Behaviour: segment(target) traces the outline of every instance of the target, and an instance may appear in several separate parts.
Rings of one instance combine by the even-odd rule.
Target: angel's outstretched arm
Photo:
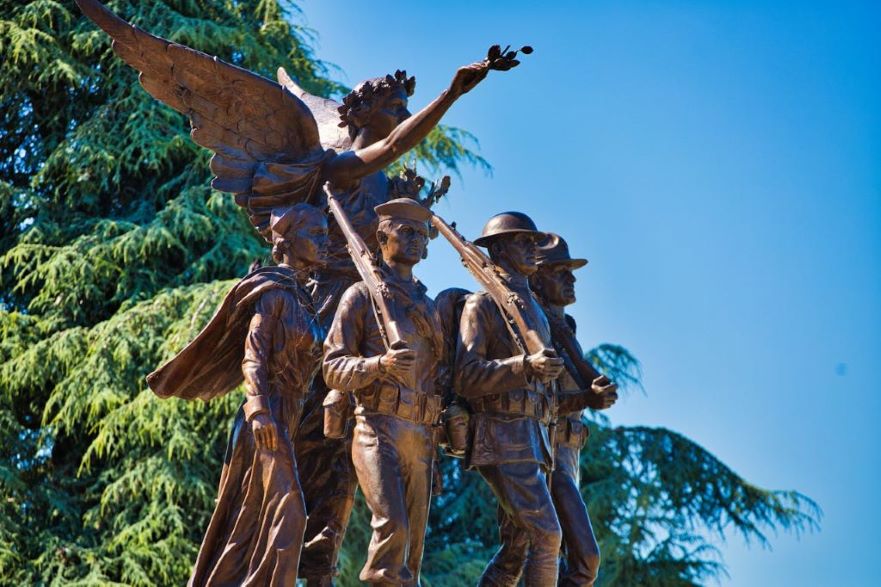
[[[470,90],[485,78],[491,67],[488,61],[484,60],[459,68],[449,88],[445,90],[434,100],[417,113],[401,123],[385,138],[366,147],[341,153],[325,164],[324,177],[336,186],[347,185],[365,176],[383,169],[392,163],[423,140],[438,123],[446,112],[459,97]]]

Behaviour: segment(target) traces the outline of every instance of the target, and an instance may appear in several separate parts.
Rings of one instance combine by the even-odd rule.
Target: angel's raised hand
[[[490,69],[490,64],[485,60],[473,63],[469,65],[463,66],[458,69],[451,84],[451,90],[457,95],[461,95],[466,93],[472,89],[486,77]]]
[[[494,45],[488,49],[487,56],[484,60],[459,68],[451,86],[452,91],[460,95],[468,92],[487,76],[489,70],[507,71],[517,66],[521,62],[517,59],[518,53],[531,54],[534,50],[529,46],[524,46],[517,50],[510,50],[510,45],[503,49],[498,45]]]

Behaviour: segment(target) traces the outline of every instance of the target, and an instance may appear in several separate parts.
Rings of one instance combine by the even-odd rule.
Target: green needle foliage
[[[253,260],[268,253],[230,196],[209,189],[208,153],[190,142],[186,119],[154,100],[137,85],[136,74],[110,52],[108,37],[81,16],[71,0],[0,0],[0,263],[0,585],[175,585],[187,579],[213,506],[227,434],[240,397],[235,393],[211,402],[160,401],[146,388],[143,376],[181,348],[206,323],[221,298]],[[599,418],[584,458],[584,489],[605,555],[604,585],[691,585],[724,572],[710,539],[732,529],[763,544],[768,530],[812,528],[816,519],[815,505],[798,493],[765,491],[750,485],[693,442],[665,429],[615,428]],[[344,91],[309,48],[312,32],[297,25],[297,6],[277,0],[111,0],[110,8],[143,28],[269,76],[282,64],[312,93],[332,96]],[[475,580],[496,542],[494,500],[478,478],[447,459],[442,464],[447,492],[434,503],[425,564],[426,583],[455,586]],[[459,165],[489,166],[470,148],[477,144],[466,131],[441,127],[416,152],[416,160],[433,172],[456,171]],[[342,585],[355,584],[368,537],[367,513],[359,505],[344,548]],[[632,359],[620,347],[604,346],[592,356],[621,380],[639,383]]]

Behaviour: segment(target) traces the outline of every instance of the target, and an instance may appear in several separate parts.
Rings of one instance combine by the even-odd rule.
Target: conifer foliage
[[[144,375],[181,348],[205,324],[225,292],[266,249],[230,196],[209,189],[208,153],[189,141],[186,119],[153,99],[137,84],[136,74],[111,53],[107,36],[82,17],[71,0],[0,0],[0,244],[0,585],[174,585],[186,581],[213,505],[227,434],[240,396],[236,393],[208,403],[156,399],[144,384]],[[749,485],[692,442],[666,430],[614,428],[600,419],[585,462],[586,490],[612,576],[629,585],[690,585],[722,569],[708,554],[703,528],[721,531],[731,526],[760,541],[769,527],[806,528],[814,523],[813,505],[799,494],[763,491]],[[344,91],[310,49],[311,32],[297,25],[297,6],[277,0],[109,0],[110,9],[147,30],[271,77],[276,67],[283,64],[307,90],[322,96]],[[437,585],[460,584],[477,576],[496,540],[492,497],[474,476],[445,461],[446,494],[435,502],[425,568],[428,581]],[[416,152],[428,168],[455,170],[459,164],[487,165],[470,147],[474,139],[464,131],[441,127]],[[367,534],[362,513],[356,514],[343,557],[345,583],[354,581]]]

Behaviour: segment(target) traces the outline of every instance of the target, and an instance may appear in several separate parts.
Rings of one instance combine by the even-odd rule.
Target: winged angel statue
[[[120,18],[96,0],[75,0],[84,13],[113,38],[112,48],[119,57],[140,72],[140,84],[154,97],[189,117],[193,141],[215,152],[210,165],[214,175],[212,187],[234,194],[236,203],[247,211],[252,225],[267,239],[271,209],[299,202],[319,203],[323,195],[319,187],[328,180],[355,217],[355,226],[371,240],[372,208],[388,199],[388,185],[382,170],[424,139],[456,99],[478,85],[491,69],[504,70],[517,66],[516,51],[501,51],[495,45],[486,59],[458,69],[449,88],[414,116],[407,110],[408,100],[415,88],[415,79],[401,72],[362,82],[341,103],[306,93],[279,67],[277,82],[188,47],[157,37]],[[331,250],[344,250],[342,239],[336,240],[331,230]]]

